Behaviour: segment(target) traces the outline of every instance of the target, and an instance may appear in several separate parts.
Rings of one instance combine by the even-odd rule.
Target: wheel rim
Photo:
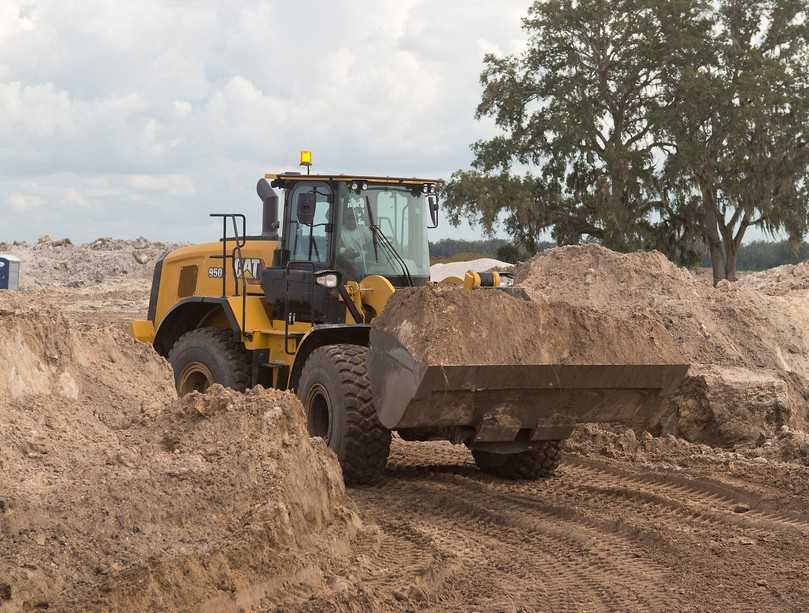
[[[311,435],[323,438],[327,443],[330,441],[331,427],[331,403],[327,390],[320,384],[316,383],[309,390],[307,394],[305,403],[308,429]]]
[[[195,391],[205,393],[207,390],[215,381],[212,373],[208,366],[200,362],[192,362],[183,369],[178,379],[178,392],[181,396]]]

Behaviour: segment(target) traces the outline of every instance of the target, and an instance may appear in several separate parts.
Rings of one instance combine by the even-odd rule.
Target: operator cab
[[[347,300],[342,295],[346,281],[359,282],[371,275],[382,275],[395,287],[425,286],[429,281],[429,254],[427,229],[437,227],[436,180],[343,175],[306,175],[288,172],[266,175],[271,187],[284,190],[284,209],[281,242],[271,267],[263,272],[262,283],[267,301],[277,317],[283,312],[285,318],[316,323],[342,323],[346,321]]]

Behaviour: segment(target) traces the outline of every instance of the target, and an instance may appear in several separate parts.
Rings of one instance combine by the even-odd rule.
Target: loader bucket
[[[520,432],[528,430],[531,439],[565,438],[576,424],[592,422],[616,422],[641,425],[660,416],[662,410],[661,393],[673,389],[682,381],[688,369],[688,365],[574,365],[560,364],[430,365],[416,359],[394,336],[375,329],[371,332],[368,368],[370,381],[380,422],[389,429],[468,427],[475,428],[475,442],[513,441]]]

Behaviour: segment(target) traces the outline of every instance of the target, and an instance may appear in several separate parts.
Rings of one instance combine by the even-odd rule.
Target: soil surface
[[[541,324],[587,344],[605,334],[636,317],[661,337],[660,344],[642,351],[683,352],[699,369],[686,388],[670,435],[593,426],[578,428],[554,477],[538,482],[509,482],[480,473],[465,448],[444,443],[406,443],[395,436],[386,477],[379,486],[344,490],[334,456],[304,432],[299,404],[288,394],[258,390],[244,396],[216,388],[209,396],[174,397],[167,364],[149,349],[131,342],[125,326],[146,310],[150,270],[138,279],[120,277],[71,289],[62,281],[49,288],[0,295],[0,611],[67,610],[322,611],[803,611],[809,608],[809,438],[794,416],[802,407],[792,394],[803,385],[802,289],[774,295],[746,285],[716,290],[652,255],[643,255],[662,271],[662,282],[632,267],[633,257],[594,253],[625,274],[623,291],[588,290],[590,298],[576,303],[572,295],[586,290],[562,274],[544,302],[535,295],[542,286],[526,287],[531,302],[501,293],[503,304],[539,310]],[[749,445],[708,446],[678,438],[690,423],[696,441],[717,424],[757,422],[772,394],[783,396],[785,421]],[[594,326],[589,337],[565,323],[566,313],[583,313],[581,321]],[[572,276],[580,274],[576,251],[568,260]],[[565,258],[551,254],[548,269],[561,268]],[[788,367],[773,361],[776,340]],[[630,359],[629,348],[617,347],[614,359]],[[699,322],[711,333],[698,343]],[[755,343],[742,345],[744,325]],[[718,359],[696,362],[694,355],[716,355]],[[784,350],[790,332],[797,351]],[[453,304],[435,291],[436,304]],[[785,307],[768,315],[766,306]],[[564,356],[561,342],[551,350]],[[457,324],[458,333],[475,328]]]

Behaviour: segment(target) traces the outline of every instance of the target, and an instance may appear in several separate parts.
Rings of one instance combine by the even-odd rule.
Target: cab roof
[[[284,187],[287,183],[309,181],[338,181],[342,182],[359,181],[364,181],[369,183],[397,185],[413,185],[436,184],[440,181],[436,179],[418,178],[384,177],[367,175],[325,174],[318,174],[306,175],[294,172],[286,172],[282,173],[266,173],[264,177],[272,182],[273,187]]]

